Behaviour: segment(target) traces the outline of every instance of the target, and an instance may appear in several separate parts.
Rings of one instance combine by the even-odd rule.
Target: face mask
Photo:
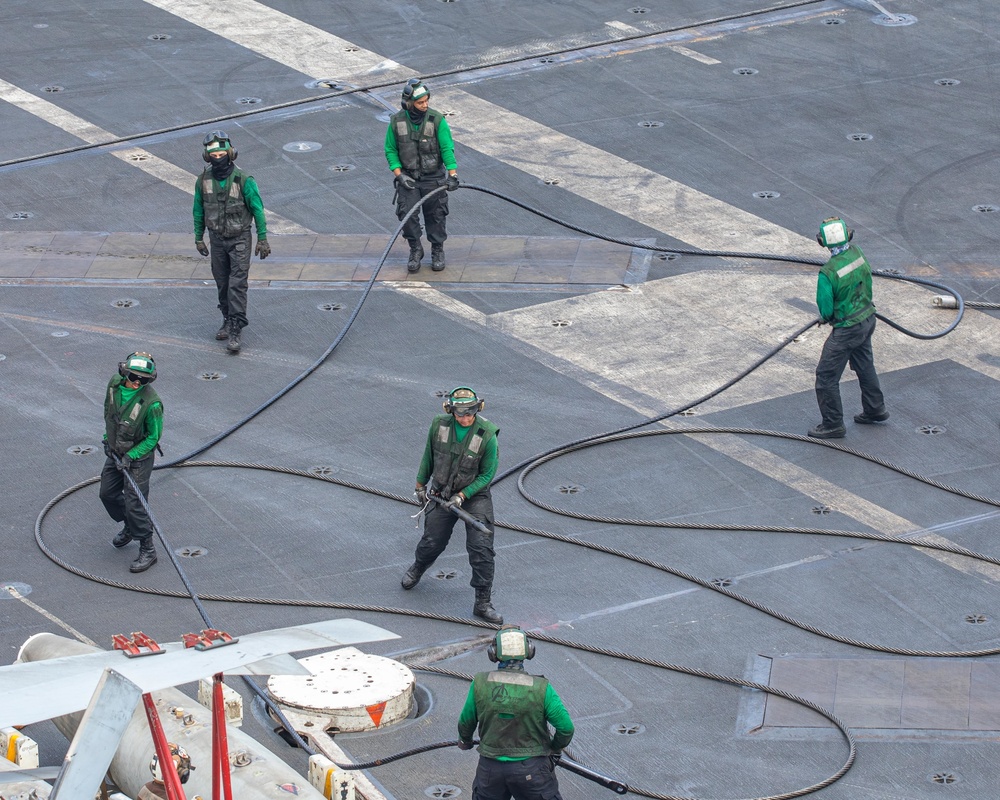
[[[213,159],[211,163],[213,177],[217,180],[223,180],[230,174],[233,166],[228,152],[225,156],[217,160]]]

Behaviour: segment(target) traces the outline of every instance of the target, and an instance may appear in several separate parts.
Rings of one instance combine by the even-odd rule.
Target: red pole
[[[168,800],[186,800],[167,740],[164,732],[151,694],[145,693],[143,697],[144,706],[160,767],[160,772],[163,777]]]
[[[214,685],[213,688],[212,711],[212,800],[220,800],[220,772],[218,760],[219,758],[219,749],[218,732],[215,715],[215,708],[217,704]]]
[[[218,673],[213,676],[213,701],[212,705],[213,733],[213,800],[223,800],[218,794],[218,780],[220,776],[225,800],[232,800],[231,780],[223,692],[223,673]]]

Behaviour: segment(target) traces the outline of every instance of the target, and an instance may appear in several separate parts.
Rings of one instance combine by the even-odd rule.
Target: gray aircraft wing
[[[285,675],[296,670],[294,659],[280,659],[276,657],[292,652],[397,638],[396,633],[355,619],[337,619],[239,636],[239,642],[201,651],[175,643],[163,644],[164,654],[129,659],[120,651],[105,651],[11,665],[0,667],[0,727],[23,725],[86,709],[106,668],[111,668],[146,693],[198,680],[216,673],[263,673],[263,663]]]

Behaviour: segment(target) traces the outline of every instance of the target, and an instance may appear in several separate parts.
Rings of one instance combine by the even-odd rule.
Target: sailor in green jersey
[[[157,562],[152,524],[132,486],[122,473],[127,471],[144,497],[148,499],[150,477],[155,457],[155,451],[162,433],[163,405],[157,393],[150,384],[157,378],[155,362],[148,353],[137,352],[129,355],[109,382],[104,397],[105,434],[103,444],[107,458],[101,476],[100,497],[110,517],[117,522],[124,522],[124,526],[111,542],[115,548],[123,548],[134,539],[140,544],[139,553],[129,569],[134,573],[143,572]],[[119,467],[112,455],[118,456]]]
[[[815,388],[822,421],[808,432],[809,437],[824,439],[842,438],[846,435],[840,390],[840,379],[848,363],[856,374],[861,388],[862,412],[853,417],[858,424],[872,424],[884,421],[889,418],[875,367],[871,342],[876,322],[875,308],[872,301],[871,268],[860,249],[850,243],[854,233],[842,219],[834,217],[824,220],[817,235],[818,244],[831,250],[831,257],[818,274],[816,301],[821,318],[832,326],[816,368]]]
[[[209,249],[202,239],[208,228],[211,247],[211,266],[218,293],[218,306],[224,318],[222,326],[215,335],[216,340],[227,340],[227,349],[233,354],[241,350],[241,330],[248,324],[247,311],[248,279],[252,252],[265,259],[272,252],[267,238],[266,223],[263,204],[254,178],[234,165],[237,154],[225,132],[213,131],[205,136],[203,156],[208,165],[196,181],[193,206],[195,247],[202,256],[209,256]],[[251,222],[256,225],[258,239],[256,248],[252,251]]]
[[[428,500],[428,493],[447,499],[448,505],[460,507],[489,530],[485,532],[466,522],[466,546],[472,571],[471,586],[475,588],[474,615],[494,624],[502,624],[503,618],[491,605],[491,593],[494,575],[494,515],[490,486],[498,465],[497,426],[478,414],[485,404],[470,387],[458,387],[450,392],[443,405],[445,413],[437,416],[432,421],[416,479],[415,495],[425,508],[424,531],[415,553],[415,560],[400,582],[406,591],[415,587],[423,574],[446,548],[458,518],[449,508]]]
[[[508,625],[500,629],[487,651],[488,657],[499,665],[495,671],[476,674],[459,717],[458,728],[461,750],[471,749],[473,736],[478,725],[480,758],[471,796],[480,800],[561,800],[554,770],[563,750],[573,738],[574,725],[558,694],[545,678],[525,673],[523,661],[533,657],[535,650],[527,635],[518,626]]]
[[[420,79],[414,78],[409,81],[402,91],[401,110],[391,117],[386,134],[384,148],[388,166],[395,176],[395,199],[397,219],[402,220],[420,199],[443,185],[451,192],[459,187],[453,141],[448,123],[441,112],[429,107],[430,92]],[[445,192],[440,192],[425,202],[422,207],[428,238],[431,244],[431,268],[439,272],[446,267],[443,246],[446,237],[446,217],[448,213],[448,200]],[[417,212],[407,222],[402,232],[410,247],[408,271],[412,273],[419,271],[424,253],[421,241],[422,232]]]

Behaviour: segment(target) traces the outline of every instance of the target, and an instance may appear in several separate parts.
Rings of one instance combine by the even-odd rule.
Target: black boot
[[[503,624],[503,618],[494,608],[491,603],[491,590],[488,588],[477,588],[475,604],[473,608],[473,615],[481,618],[491,623],[499,625]]]
[[[401,585],[403,589],[408,590],[412,589],[420,580],[426,568],[414,562],[404,575],[401,581]]]
[[[157,555],[153,543],[152,538],[148,538],[140,542],[140,549],[137,557],[130,567],[130,572],[135,573],[143,572],[153,566],[157,561]]]
[[[419,271],[424,253],[420,240],[410,241],[410,251],[407,266],[408,272],[413,273]]]
[[[134,540],[127,525],[125,525],[119,533],[113,538],[112,543],[115,548],[122,548]]]
[[[842,423],[838,425],[829,425],[822,421],[821,423],[808,431],[808,436],[817,439],[825,439],[844,438],[846,434],[846,428]]]
[[[228,339],[229,335],[230,327],[229,318],[224,318],[222,325],[215,335],[215,339],[220,341]]]
[[[854,416],[855,423],[862,424],[873,424],[886,421],[889,417],[889,412],[883,410],[882,412],[871,414],[863,412]]]
[[[230,318],[229,323],[227,349],[230,352],[235,354],[240,352],[241,348],[241,326],[239,322],[236,318]]]
[[[443,248],[443,244],[433,244],[431,256],[432,260],[431,267],[433,271],[441,271],[445,269],[445,260]]]

